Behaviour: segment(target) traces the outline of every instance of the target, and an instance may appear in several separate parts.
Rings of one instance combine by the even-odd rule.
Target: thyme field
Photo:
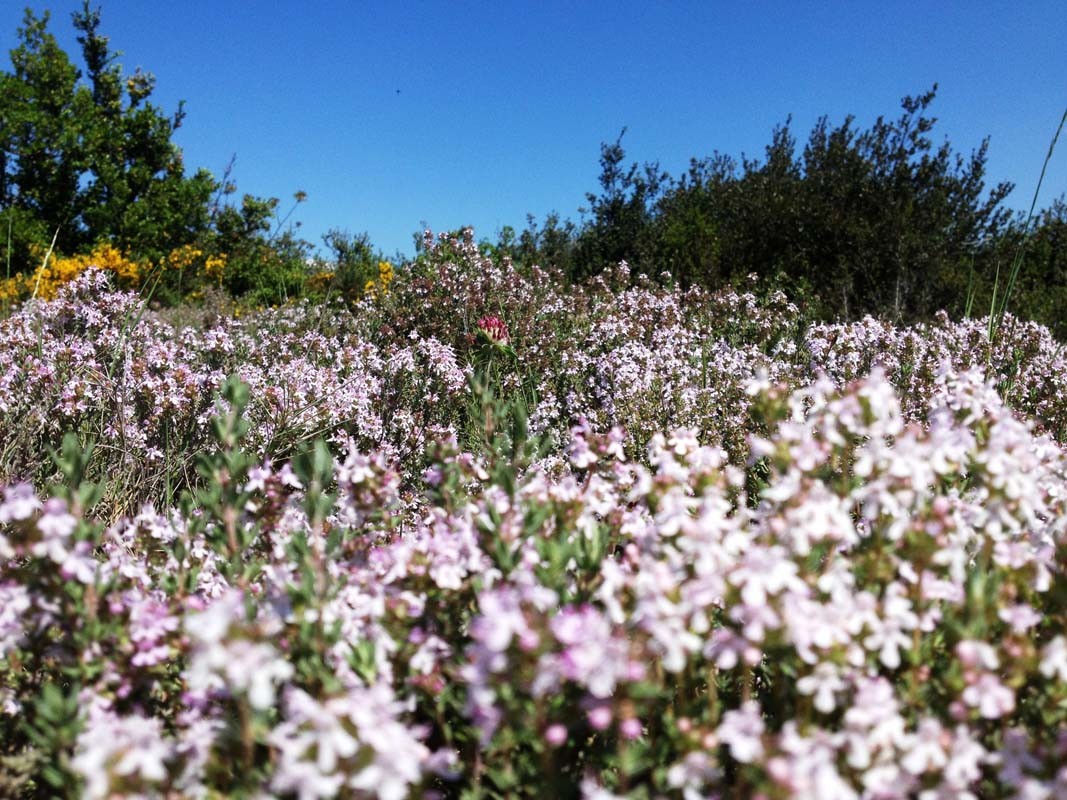
[[[678,289],[629,275],[625,265],[583,285],[483,257],[468,232],[426,239],[425,254],[355,306],[305,301],[239,315],[154,308],[91,267],[57,289],[56,298],[18,304],[0,323],[0,786],[4,796],[365,798],[460,797],[1067,798],[1067,375],[1061,346],[1042,325],[1005,318],[896,327],[870,318],[851,324],[809,324],[783,295]]]

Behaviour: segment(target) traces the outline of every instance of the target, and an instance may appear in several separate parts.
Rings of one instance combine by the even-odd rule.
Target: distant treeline
[[[788,121],[775,130],[762,160],[716,154],[692,161],[685,175],[671,177],[656,164],[627,163],[622,137],[601,147],[599,191],[589,193],[578,223],[552,213],[540,223],[531,216],[524,231],[506,228],[484,248],[517,264],[557,267],[567,279],[580,282],[625,259],[634,273],[712,288],[750,283],[751,274],[764,289],[783,288],[814,317],[853,319],[867,313],[903,320],[923,319],[943,308],[955,315],[987,312],[995,296],[1001,300],[1013,260],[1020,248],[1025,256],[1008,310],[1050,324],[1062,339],[1067,332],[1060,310],[1067,307],[1067,203],[1061,198],[1036,215],[1030,225],[1003,205],[1012,185],[984,186],[988,139],[966,157],[934,137],[935,119],[928,114],[937,88],[903,100],[901,116],[860,129],[851,116],[836,127],[823,117],[800,148]],[[80,46],[80,66],[62,50],[48,28],[48,15],[25,14],[9,72],[0,72],[0,254],[0,301],[28,295],[60,283],[91,260],[109,259],[119,280],[151,290],[164,303],[198,298],[209,286],[259,302],[277,303],[299,295],[334,292],[355,299],[381,289],[381,276],[392,269],[366,235],[333,230],[324,237],[325,257],[301,236],[278,200],[246,194],[236,203],[228,170],[220,179],[203,169],[189,175],[172,136],[185,119],[182,107],[169,116],[151,101],[156,82],[149,72],[124,73],[100,26],[100,12],[87,3],[72,17]],[[305,196],[297,191],[293,209]]]
[[[625,259],[634,272],[656,277],[667,270],[672,281],[712,288],[747,283],[752,274],[763,287],[785,289],[816,317],[854,319],[867,313],[902,320],[926,319],[938,311],[988,313],[995,291],[1001,300],[1011,266],[1021,245],[1025,259],[1008,310],[1050,324],[1062,338],[1067,332],[1067,205],[1062,197],[1028,221],[1003,205],[1013,185],[984,186],[988,139],[966,157],[955,152],[948,141],[934,141],[935,118],[928,114],[937,86],[922,95],[904,98],[898,119],[879,118],[869,129],[859,129],[851,116],[835,127],[823,116],[800,148],[788,121],[775,129],[763,159],[738,159],[719,153],[691,161],[687,174],[672,178],[656,164],[627,164],[621,138],[601,146],[599,192],[589,193],[580,223],[552,214],[540,223],[531,216],[521,233],[507,227],[489,247],[521,264],[554,265],[572,280],[581,280]]]

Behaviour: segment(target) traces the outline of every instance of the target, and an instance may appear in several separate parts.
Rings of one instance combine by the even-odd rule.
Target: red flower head
[[[477,325],[478,330],[488,339],[491,344],[498,345],[507,345],[510,339],[508,329],[506,323],[498,317],[491,315],[487,315],[478,320]]]

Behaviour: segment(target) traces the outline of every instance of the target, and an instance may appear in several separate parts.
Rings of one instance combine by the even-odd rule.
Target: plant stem
[[[1040,174],[1020,240],[1012,265],[999,311],[996,316],[996,322],[991,324],[992,335],[991,340],[997,333],[1004,316],[1007,312],[1010,297],[1023,262],[1027,236],[1034,216],[1034,211],[1047,168],[1048,164],[1052,157],[1059,136],[1067,120],[1067,109],[1065,109],[1055,133],[1050,143]]]
[[[31,299],[36,298],[39,288],[40,282],[48,261],[52,254],[58,237],[59,227],[57,227],[48,250],[46,253],[41,266],[38,272],[33,293]]]

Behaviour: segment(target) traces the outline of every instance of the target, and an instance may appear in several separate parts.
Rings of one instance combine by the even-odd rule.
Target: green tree
[[[737,281],[749,273],[813,289],[820,300],[823,315],[851,318],[870,312],[898,318],[924,317],[962,300],[966,272],[974,265],[987,270],[993,245],[1005,230],[1011,213],[1000,206],[1012,187],[1004,182],[985,192],[984,177],[988,140],[967,158],[955,153],[948,141],[935,146],[930,135],[937,121],[926,113],[935,96],[935,90],[902,100],[903,114],[893,121],[880,116],[869,130],[858,130],[851,116],[834,128],[825,116],[817,122],[800,154],[788,122],[776,129],[762,161],[744,159],[740,164],[719,155],[693,165],[686,179],[671,183],[657,209],[659,231],[670,232],[674,242],[713,241],[700,250],[714,254],[709,261],[674,260],[682,280],[709,285]],[[658,250],[671,251],[661,239]]]
[[[279,304],[302,293],[308,273],[310,244],[296,235],[293,227],[287,223],[296,207],[307,198],[303,192],[296,192],[293,207],[283,217],[278,214],[279,198],[262,198],[245,194],[239,207],[231,205],[221,206],[215,214],[213,233],[208,238],[210,249],[227,255],[227,264],[223,274],[223,285],[235,296],[246,295],[256,303]]]
[[[1024,216],[1019,215],[996,243],[993,274],[983,275],[973,286],[972,313],[983,315],[989,312],[995,285],[998,293],[998,302],[1003,300],[1006,278],[1013,260],[1021,248],[1021,266],[1011,296],[1008,311],[1015,316],[1038,321],[1048,326],[1059,339],[1067,341],[1067,320],[1062,312],[1067,305],[1067,194],[1055,200],[1033,220],[1031,227],[1027,229]],[[997,263],[1000,267],[999,274],[994,270]]]
[[[650,238],[655,204],[667,177],[654,162],[639,167],[636,163],[626,166],[622,139],[626,131],[625,127],[613,144],[601,144],[600,194],[588,193],[586,197],[590,217],[582,227],[577,237],[571,275],[579,279],[598,273],[625,260],[639,271],[652,270]]]
[[[12,227],[12,266],[25,271],[38,265],[33,246],[46,247],[54,233],[58,250],[73,254],[103,239],[139,256],[153,258],[176,247],[196,240],[210,225],[209,201],[218,184],[206,169],[186,177],[181,152],[172,140],[185,115],[182,106],[170,117],[149,101],[156,83],[152,75],[138,70],[127,77],[100,29],[100,13],[85,2],[81,11],[72,14],[85,71],[76,67],[48,30],[49,14],[38,17],[26,9],[17,47],[11,51],[12,71],[0,74],[0,214]]]
[[[543,223],[539,224],[532,214],[527,214],[527,227],[513,239],[506,236],[508,227],[497,246],[499,250],[508,253],[516,264],[529,266],[535,264],[544,268],[558,269],[565,275],[572,275],[575,267],[575,255],[578,227],[569,220],[563,220],[558,213],[553,211],[546,216]]]
[[[710,286],[721,286],[725,279],[721,269],[721,242],[722,236],[713,203],[714,197],[720,204],[728,199],[725,190],[735,168],[733,160],[726,156],[717,155],[706,161],[691,160],[689,171],[674,182],[658,201],[652,235],[653,261],[687,284],[695,280]]]
[[[601,146],[600,194],[587,194],[589,216],[578,226],[551,218],[555,252],[564,254],[565,272],[578,281],[625,259],[636,271],[655,274],[665,269],[684,285],[696,284],[711,288],[744,282],[753,272],[764,286],[777,285],[812,298],[820,316],[854,318],[870,312],[899,319],[927,318],[941,308],[962,311],[969,274],[976,273],[991,284],[1002,241],[1009,232],[1010,212],[1001,205],[1013,187],[1005,182],[987,189],[984,181],[988,139],[967,157],[955,152],[948,140],[936,145],[932,136],[937,120],[928,113],[936,94],[936,84],[928,93],[902,99],[902,114],[893,120],[880,116],[868,130],[859,129],[851,116],[835,127],[821,117],[800,150],[789,120],[775,129],[762,159],[742,157],[740,161],[717,152],[708,158],[692,160],[688,172],[675,180],[653,164],[627,164],[621,138]],[[532,222],[518,240],[505,243],[518,261],[545,257],[545,233]]]
[[[383,260],[383,256],[372,244],[368,234],[364,232],[357,235],[338,229],[330,229],[323,237],[323,242],[329,250],[328,262],[334,274],[331,289],[344,299],[346,303],[351,304],[363,297],[368,283],[377,280],[379,276],[379,263]]]

